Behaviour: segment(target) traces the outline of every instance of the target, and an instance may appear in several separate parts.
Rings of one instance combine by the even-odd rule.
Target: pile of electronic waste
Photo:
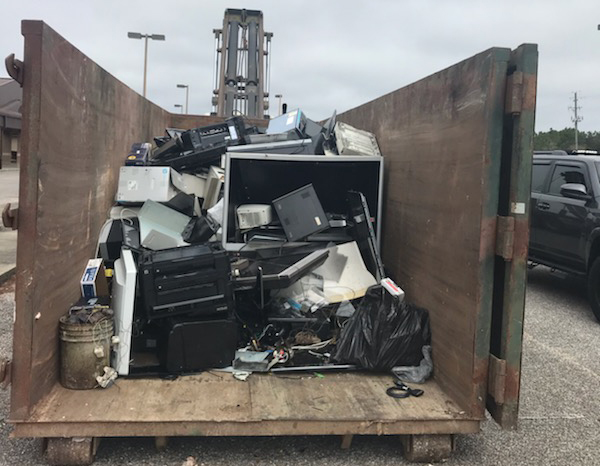
[[[187,130],[167,129],[166,134],[150,143],[135,143],[120,172],[116,202],[100,233],[97,258],[90,261],[82,279],[83,301],[109,297],[114,314],[115,335],[111,366],[122,376],[168,376],[214,369],[230,370],[240,379],[252,372],[301,370],[348,369],[367,366],[364,361],[365,325],[373,327],[369,331],[384,331],[384,322],[378,320],[387,310],[372,311],[374,302],[364,303],[366,291],[387,295],[386,308],[394,307],[405,321],[397,338],[411,342],[412,354],[403,358],[393,357],[396,348],[386,349],[391,365],[417,366],[422,358],[422,347],[428,344],[429,328],[426,315],[402,304],[403,292],[386,275],[379,255],[382,215],[383,160],[374,135],[337,121],[335,114],[322,126],[296,110],[269,121],[266,131],[248,125],[238,116],[219,124]],[[381,358],[375,354],[373,368]],[[363,322],[357,317],[363,307]]]

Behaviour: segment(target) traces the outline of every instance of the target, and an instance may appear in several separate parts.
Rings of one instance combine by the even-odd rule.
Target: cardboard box
[[[108,287],[103,261],[100,257],[96,259],[90,259],[85,269],[81,279],[81,291],[84,298],[102,297],[109,296]]]

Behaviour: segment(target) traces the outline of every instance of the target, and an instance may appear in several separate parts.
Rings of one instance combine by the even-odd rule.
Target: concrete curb
[[[7,281],[15,275],[16,271],[16,265],[2,272],[0,272],[0,285]]]

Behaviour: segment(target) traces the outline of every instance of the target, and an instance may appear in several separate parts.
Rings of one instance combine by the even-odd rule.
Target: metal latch
[[[2,211],[2,221],[4,226],[13,230],[18,230],[18,207],[11,207],[11,203],[7,203],[4,207]]]
[[[515,220],[514,217],[506,216],[497,216],[496,231],[496,247],[495,249],[496,255],[500,256],[506,261],[510,261],[513,259],[514,243]]]
[[[488,393],[494,399],[497,404],[503,404],[505,399],[506,375],[506,360],[500,359],[490,354],[489,359],[488,382]]]
[[[505,112],[508,114],[520,114],[522,109],[523,91],[523,86],[524,76],[522,71],[516,71],[507,77],[506,95],[505,102]]]
[[[11,381],[11,365],[12,365],[11,361],[4,358],[0,358],[0,389],[6,389],[10,385]]]

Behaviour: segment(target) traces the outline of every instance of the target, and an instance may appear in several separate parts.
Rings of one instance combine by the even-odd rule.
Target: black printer
[[[231,270],[228,255],[217,243],[201,244],[155,251],[145,250],[140,254],[138,272],[143,307],[148,320],[179,315],[200,316],[229,317],[233,309],[233,295],[230,276]]]

